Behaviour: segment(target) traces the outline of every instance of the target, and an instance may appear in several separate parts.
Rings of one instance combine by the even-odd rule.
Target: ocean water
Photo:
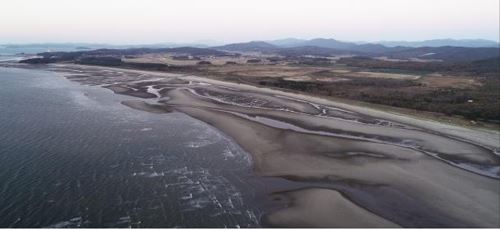
[[[43,46],[26,46],[14,47],[4,46],[0,45],[0,57],[3,56],[8,56],[6,55],[14,56],[20,54],[29,54],[33,55],[39,53],[51,51],[76,51],[78,50],[74,48],[69,46],[66,47],[56,46],[47,45]]]
[[[55,73],[38,70],[30,70],[0,67],[0,227],[259,227],[266,203],[266,182],[252,173],[250,156],[230,139],[212,127],[181,113],[155,114],[134,110],[119,103],[124,100],[133,98],[114,94],[105,88],[85,86],[70,81]]]
[[[55,52],[62,51],[66,52],[73,51],[81,51],[70,46],[55,46],[48,44],[44,46],[43,45],[37,46],[29,46],[11,47],[3,45],[0,45],[0,62],[11,61],[18,61],[27,58],[32,57],[38,53],[49,52]]]

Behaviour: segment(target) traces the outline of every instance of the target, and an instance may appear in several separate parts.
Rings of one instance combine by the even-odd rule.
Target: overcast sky
[[[356,41],[400,40],[421,40],[437,38],[482,38],[499,41],[499,0],[168,0],[1,0],[0,5],[0,42],[24,43],[31,42],[90,42],[130,44],[172,42],[194,42],[208,40],[228,42],[275,39],[293,37],[309,39],[319,37]]]

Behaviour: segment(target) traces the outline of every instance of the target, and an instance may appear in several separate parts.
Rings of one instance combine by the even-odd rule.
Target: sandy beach
[[[325,99],[240,84],[230,83],[195,76],[75,65],[51,65],[49,69],[79,83],[104,87],[118,94],[133,96],[136,100],[125,101],[121,103],[134,109],[158,113],[181,112],[200,120],[224,132],[252,156],[254,172],[263,177],[277,177],[306,184],[305,188],[275,192],[268,198],[286,201],[287,206],[280,209],[269,211],[263,219],[273,227],[500,227],[500,155],[499,132],[490,130],[476,130],[373,109],[331,101]]]

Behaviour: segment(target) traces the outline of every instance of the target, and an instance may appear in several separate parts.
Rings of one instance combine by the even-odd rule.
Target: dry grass
[[[432,88],[443,88],[447,87],[465,89],[469,89],[479,87],[482,85],[480,82],[473,79],[469,77],[455,76],[447,76],[433,75],[429,75],[424,77],[419,80],[420,83],[424,84],[424,86]]]
[[[416,75],[402,74],[396,73],[392,73],[374,72],[363,71],[359,72],[353,72],[346,74],[346,76],[353,77],[375,78],[397,79],[404,80],[415,80],[420,78],[421,76]]]

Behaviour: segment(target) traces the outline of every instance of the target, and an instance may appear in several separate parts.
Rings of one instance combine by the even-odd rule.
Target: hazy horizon
[[[278,40],[293,39],[307,40],[318,39],[334,39],[338,41],[345,42],[351,42],[360,44],[367,43],[373,43],[396,42],[406,42],[410,43],[415,42],[421,42],[435,40],[454,40],[458,41],[471,40],[478,40],[491,41],[495,42],[500,43],[500,41],[491,39],[475,38],[465,38],[461,39],[449,38],[435,38],[419,40],[389,40],[367,41],[340,40],[333,37],[331,38],[324,37],[306,38],[289,37],[287,38],[280,38],[265,40],[258,40],[260,39],[251,40],[233,41],[225,43],[220,41],[212,40],[214,41],[197,41],[175,42],[167,41],[151,43],[126,43],[104,42],[89,42],[69,41],[51,42],[53,41],[19,42],[0,42],[1,45],[33,45],[56,44],[79,45],[100,45],[123,46],[129,46],[152,45],[160,45],[164,44],[166,45],[170,44],[175,45],[200,45],[211,46],[224,45],[234,43],[259,42],[270,42]]]
[[[0,43],[90,43],[113,44],[198,43],[223,43],[271,40],[289,38],[309,39],[318,38],[332,38],[343,41],[417,41],[437,39],[483,39],[499,41],[499,0],[470,1],[434,0],[381,0],[377,1],[361,0],[348,1],[344,0],[332,1],[319,0],[313,1],[298,0],[294,1],[239,1],[221,0],[209,1],[195,0],[173,1],[145,0],[141,1],[127,0],[89,1],[77,0],[73,1],[55,0],[38,1],[34,0],[16,1],[8,0],[3,2],[0,12]]]

